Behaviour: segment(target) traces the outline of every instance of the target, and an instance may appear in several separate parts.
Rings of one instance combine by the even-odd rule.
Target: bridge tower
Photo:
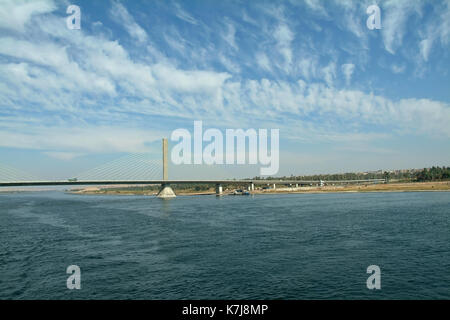
[[[163,138],[162,141],[163,164],[163,181],[168,181],[168,142],[167,138]],[[162,198],[171,198],[176,197],[176,196],[173,190],[170,186],[169,183],[163,183],[159,192],[157,196],[157,197]]]

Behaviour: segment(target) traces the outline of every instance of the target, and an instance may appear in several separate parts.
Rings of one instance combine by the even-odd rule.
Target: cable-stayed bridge
[[[78,174],[73,177],[79,180],[98,180],[96,181],[105,180],[154,180],[161,179],[163,172],[163,164],[161,160],[150,160],[148,154],[131,154],[112,161],[89,170]]]
[[[46,186],[103,185],[161,185],[161,189],[158,196],[162,198],[176,197],[170,185],[183,184],[212,184],[216,186],[216,195],[222,195],[222,184],[247,185],[249,190],[254,190],[256,185],[272,185],[274,189],[276,185],[317,185],[323,185],[324,181],[316,180],[307,181],[305,180],[270,180],[248,179],[233,180],[229,179],[199,180],[168,180],[168,150],[167,139],[163,139],[163,155],[162,160],[153,160],[149,159],[148,154],[131,154],[109,162],[63,180],[50,180],[42,179],[26,172],[4,165],[0,163],[0,187]],[[384,182],[384,179],[369,179],[365,180],[327,181],[325,183],[375,183]]]
[[[99,181],[146,180],[160,180],[162,176],[163,168],[162,160],[155,160],[149,159],[150,154],[130,154],[85,171],[62,179],[52,179],[41,177],[7,165],[0,163],[0,184],[11,183],[24,185],[26,183],[36,183],[42,185],[50,185],[54,183],[66,181],[68,182]]]

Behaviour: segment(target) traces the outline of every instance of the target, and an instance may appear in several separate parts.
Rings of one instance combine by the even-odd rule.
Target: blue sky
[[[0,0],[0,163],[44,176],[67,177],[130,153],[160,153],[160,138],[179,128],[193,129],[193,120],[202,120],[205,128],[280,128],[280,175],[423,167],[450,164],[450,118],[450,1],[331,1],[102,1]],[[69,30],[66,26],[66,9],[71,3],[81,7],[81,30]],[[366,8],[375,2],[381,9],[381,30],[368,30]],[[253,176],[254,171],[200,168],[200,172],[223,176]],[[173,178],[199,173],[197,169],[175,168]]]

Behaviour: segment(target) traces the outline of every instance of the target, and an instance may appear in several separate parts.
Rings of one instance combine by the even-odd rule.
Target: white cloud
[[[444,1],[444,6],[441,11],[438,28],[438,33],[440,37],[441,43],[444,45],[448,45],[450,42],[450,1]]]
[[[46,42],[42,42],[37,45],[28,41],[20,40],[9,37],[0,38],[0,54],[11,56],[33,62],[39,64],[54,67],[61,67],[69,63],[69,59],[67,55],[66,48],[57,45],[53,43]],[[35,54],[38,50],[39,54]]]
[[[258,26],[258,22],[247,14],[246,10],[242,10],[242,20],[245,21],[245,22],[255,26]]]
[[[402,73],[406,70],[406,66],[404,65],[399,65],[393,64],[391,67],[392,72],[396,74],[398,74]]]
[[[281,23],[274,29],[273,36],[277,43],[277,48],[279,52],[284,59],[284,65],[283,67],[285,72],[288,73],[292,64],[293,56],[291,45],[295,35],[292,31],[287,24]]]
[[[166,61],[156,64],[147,64],[132,60],[125,49],[116,41],[111,41],[99,36],[85,35],[83,32],[72,34],[65,28],[59,28],[60,19],[47,19],[40,24],[43,32],[49,33],[56,41],[51,42],[38,39],[32,42],[13,38],[0,38],[0,53],[22,62],[0,63],[0,78],[3,83],[0,87],[0,100],[5,108],[17,109],[18,107],[31,110],[37,106],[41,109],[70,114],[79,119],[101,120],[106,113],[109,117],[120,118],[119,113],[110,113],[111,109],[149,114],[179,115],[185,106],[210,101],[216,102],[220,99],[222,83],[231,76],[226,73],[197,70],[182,70]],[[120,91],[120,99],[113,102],[112,98],[117,98]],[[179,97],[181,93],[191,96]],[[72,52],[69,58],[68,51]],[[159,107],[163,104],[164,108]]]
[[[306,116],[316,114],[320,115],[321,123],[309,122],[302,122],[306,125],[310,124],[302,133],[315,132],[322,136],[328,132],[330,137],[336,135],[337,130],[345,130],[354,129],[365,131],[374,126],[389,126],[399,131],[407,132],[415,134],[435,134],[450,137],[450,128],[447,123],[450,119],[450,105],[445,103],[426,99],[403,99],[396,101],[355,90],[340,90],[320,84],[307,84],[300,80],[295,86],[284,82],[275,82],[264,79],[260,81],[248,81],[232,88],[227,86],[224,94],[225,98],[230,100],[227,105],[241,111],[247,106],[256,106],[252,109],[247,108],[247,113],[261,121],[269,119],[276,123],[279,113],[292,114],[295,119],[301,119]],[[300,126],[301,120],[295,120],[295,128]],[[284,125],[292,131],[284,116]],[[240,94],[235,92],[231,94],[228,90],[239,90]],[[345,121],[347,125],[342,126],[341,120]],[[323,127],[317,131],[318,126]],[[233,109],[229,110],[230,114]]]
[[[206,71],[188,71],[180,70],[170,66],[164,65],[156,65],[152,68],[154,76],[158,79],[158,83],[168,89],[173,89],[182,92],[200,93],[205,92],[213,92],[221,88],[225,80],[231,76],[226,73],[221,73]]]
[[[424,61],[428,61],[428,59],[431,49],[433,41],[432,39],[425,39],[421,41],[419,45],[420,47],[420,52]]]
[[[21,32],[25,31],[25,26],[31,19],[35,15],[49,13],[55,10],[56,6],[52,0],[2,0],[0,7],[0,28],[8,29]]]
[[[361,14],[362,10],[361,9],[361,3],[353,3],[353,5],[346,8],[344,15],[344,19],[342,19],[345,28],[352,33],[361,41],[364,47],[367,35],[367,30],[365,24],[365,19],[367,16]],[[337,2],[343,4],[345,3]]]
[[[235,40],[236,29],[234,25],[229,21],[228,20],[225,24],[226,26],[226,30],[222,35],[223,38],[229,46],[236,50],[238,49],[238,47]]]
[[[241,71],[241,70],[238,64],[234,62],[229,58],[224,55],[225,54],[219,53],[218,56],[219,61],[225,66],[227,70],[233,73],[240,73]]]
[[[271,68],[270,62],[266,54],[262,52],[258,52],[256,55],[256,61],[259,67],[266,71],[269,71],[273,70]]]
[[[157,124],[154,119],[158,116],[186,121],[202,119],[215,125],[275,127],[282,127],[284,133],[294,139],[354,141],[381,138],[371,131],[373,127],[386,126],[394,135],[406,132],[413,134],[438,134],[450,138],[450,108],[447,103],[425,99],[401,99],[397,101],[357,90],[339,90],[333,87],[339,59],[333,56],[325,66],[319,63],[320,56],[313,53],[293,56],[294,33],[279,12],[275,12],[276,20],[271,38],[251,55],[261,69],[271,72],[278,68],[305,81],[287,81],[280,77],[265,79],[232,78],[230,72],[216,72],[207,62],[205,68],[194,68],[169,59],[163,59],[164,55],[152,44],[145,47],[149,59],[135,60],[120,43],[97,34],[88,35],[84,31],[73,33],[66,29],[61,18],[48,17],[39,25],[41,38],[20,39],[9,36],[0,38],[0,52],[5,58],[0,63],[0,104],[4,113],[0,117],[0,145],[4,147],[17,147],[43,150],[51,156],[69,159],[77,154],[101,152],[141,152],[149,143],[163,134],[156,129],[144,130],[142,124],[152,127]],[[223,52],[217,52],[215,62],[220,62],[231,72],[237,72],[246,64],[239,64]],[[165,36],[186,56],[188,44],[179,40],[176,30]],[[348,62],[340,69],[349,83],[356,67]],[[234,27],[228,27],[228,43],[232,48],[236,44]],[[148,40],[146,35],[129,29],[136,39]],[[135,21],[122,12],[119,16],[130,25]],[[392,65],[393,72],[403,72],[405,67]],[[265,50],[275,44],[275,53]],[[32,28],[24,22],[24,28]],[[208,56],[202,52],[198,57]],[[214,52],[214,47],[205,53]]]
[[[182,20],[191,24],[196,25],[198,24],[198,21],[194,18],[188,13],[184,10],[182,8],[179,3],[174,3],[175,9],[175,15]]]
[[[429,56],[433,47],[434,46],[440,43],[443,48],[449,44],[450,44],[450,1],[446,1],[442,6],[438,6],[436,11],[440,12],[434,20],[430,23],[427,24],[422,28],[426,30],[419,30],[419,34],[421,39],[419,45],[420,54],[424,61],[428,63]]]
[[[336,65],[334,62],[330,62],[328,65],[321,69],[321,72],[323,76],[324,81],[326,82],[328,86],[332,86],[333,84],[333,82],[336,77]]]
[[[341,69],[343,73],[346,80],[346,83],[349,84],[355,68],[355,65],[350,63],[346,64],[343,64],[341,67]]]
[[[152,142],[159,140],[163,133],[154,130],[142,130],[129,128],[105,127],[100,126],[92,127],[76,127],[72,128],[51,126],[51,127],[36,126],[32,127],[26,127],[19,125],[5,125],[3,122],[0,131],[0,146],[5,147],[43,150],[47,155],[67,160],[85,153],[104,153],[123,152],[138,153],[150,150],[147,145]]]
[[[322,3],[322,1],[318,0],[305,0],[305,4],[311,9],[317,13],[321,14],[319,15],[327,16],[327,12]]]
[[[382,32],[385,49],[392,54],[395,54],[396,50],[402,45],[406,29],[407,20],[415,13],[420,13],[423,2],[419,1],[403,0],[388,0],[383,2],[382,19]]]
[[[55,159],[67,161],[72,160],[83,155],[82,153],[64,152],[45,152],[43,153]]]
[[[123,26],[130,35],[131,36],[136,39],[140,42],[145,42],[148,38],[147,34],[143,28],[137,24],[126,8],[119,2],[113,1],[112,6],[110,11],[113,18],[117,19]]]
[[[164,33],[163,37],[167,44],[173,49],[177,51],[180,55],[184,55],[187,51],[186,46],[186,40],[182,37],[181,36],[176,29],[170,27],[169,31]]]
[[[305,79],[308,80],[313,79],[317,77],[317,71],[318,63],[317,58],[313,57],[303,57],[298,61],[297,66],[301,76]]]

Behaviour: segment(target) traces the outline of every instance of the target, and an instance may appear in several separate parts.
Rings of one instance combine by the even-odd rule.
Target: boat
[[[238,189],[236,190],[234,190],[233,193],[230,194],[234,195],[250,195],[250,192],[246,190]]]

